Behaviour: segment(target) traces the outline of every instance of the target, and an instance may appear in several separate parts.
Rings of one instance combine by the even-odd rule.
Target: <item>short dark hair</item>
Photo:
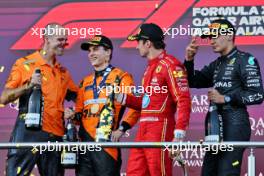
[[[154,46],[155,49],[165,49],[166,45],[164,42],[165,41],[154,41],[156,42],[152,42]]]
[[[159,41],[150,41],[152,42],[155,49],[165,49],[166,45],[163,40]],[[147,40],[148,39],[141,39],[143,40],[143,44],[145,44]]]
[[[222,30],[220,29],[225,29],[225,32],[227,32],[226,29],[230,29],[232,30],[233,42],[235,42],[236,30],[234,26],[231,22],[226,19],[224,19],[221,15],[217,17],[219,17],[219,19],[213,20],[209,26],[209,29],[211,30],[215,29]],[[211,31],[208,33],[210,34],[203,34],[202,33],[201,38],[208,38],[206,37],[213,38],[211,37],[217,34],[212,34]],[[225,33],[227,35],[231,33]],[[220,34],[222,35],[221,32]]]

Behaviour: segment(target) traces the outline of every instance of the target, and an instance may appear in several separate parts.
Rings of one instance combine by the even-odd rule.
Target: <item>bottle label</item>
[[[67,130],[70,130],[74,128],[74,125],[72,123],[68,123],[67,128]]]
[[[40,125],[40,114],[38,113],[27,113],[25,119],[25,124],[30,126],[31,125]]]
[[[104,126],[106,127],[97,128],[96,131],[96,142],[99,142],[110,141],[111,134],[112,130],[111,131],[111,126]]]
[[[215,106],[209,106],[209,112],[213,112],[213,111],[217,110],[217,107]]]
[[[209,110],[206,116],[205,127],[206,125],[205,137],[205,141],[212,142],[218,142],[222,141],[223,137],[223,126],[222,117],[221,113],[218,112],[217,107],[218,106],[210,104]]]
[[[61,164],[66,164],[64,165],[69,164],[74,164],[72,165],[76,164],[76,153],[72,152],[63,152],[61,156]]]
[[[103,141],[110,141],[111,137],[112,128],[114,117],[113,109],[110,107],[105,107],[102,111],[100,115],[99,124],[97,129],[96,130],[96,142]]]

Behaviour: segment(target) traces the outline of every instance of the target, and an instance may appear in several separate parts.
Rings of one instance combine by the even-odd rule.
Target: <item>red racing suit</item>
[[[129,107],[137,110],[141,110],[141,115],[139,121],[139,129],[138,129],[135,141],[138,142],[155,142],[172,141],[174,136],[181,134],[185,135],[185,131],[189,123],[191,107],[191,101],[188,82],[185,68],[176,58],[167,54],[165,50],[158,57],[151,60],[149,62],[143,77],[142,83],[145,93],[141,96],[126,95],[122,103]],[[164,151],[164,149],[142,148],[133,148],[131,151],[128,163],[127,176],[144,176],[148,175],[155,176],[167,175],[172,176],[172,161],[168,155],[168,151]],[[174,117],[176,112],[176,121]]]

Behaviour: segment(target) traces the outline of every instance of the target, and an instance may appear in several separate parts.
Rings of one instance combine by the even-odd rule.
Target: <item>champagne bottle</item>
[[[66,129],[66,141],[71,142],[76,142],[77,140],[77,130],[71,119],[68,119]]]
[[[223,127],[222,116],[219,112],[218,110],[219,110],[216,104],[212,102],[210,102],[210,104],[208,112],[206,116],[205,125],[205,141],[212,142],[221,142],[223,139]]]
[[[114,88],[112,92],[109,96],[108,96],[106,104],[105,104],[100,113],[100,116],[98,125],[96,131],[96,137],[95,141],[98,142],[107,142],[111,141],[111,136],[114,120],[114,108],[115,110],[114,103]]]
[[[72,151],[72,149],[68,147],[69,148],[64,148],[61,155],[61,164],[62,164],[64,168],[74,168],[78,162],[78,155],[76,151]],[[64,136],[63,137],[63,141],[66,142],[76,142],[77,140],[77,130],[71,119],[68,119],[66,127],[66,132]]]
[[[41,88],[41,86],[37,85],[35,86],[34,86],[29,98],[28,109],[28,111],[25,118],[25,124],[27,128],[33,129],[40,130],[42,126],[43,105],[43,102],[44,104]],[[40,69],[36,69],[35,72],[40,74],[41,73]]]

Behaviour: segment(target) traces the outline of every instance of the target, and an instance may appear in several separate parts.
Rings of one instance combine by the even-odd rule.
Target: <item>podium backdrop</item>
[[[131,34],[137,32],[140,25],[145,22],[154,22],[160,25],[164,30],[166,36],[167,52],[175,56],[183,62],[185,49],[191,38],[190,33],[191,29],[205,27],[209,21],[216,18],[219,14],[229,19],[237,27],[237,36],[236,43],[239,49],[252,53],[258,60],[263,74],[264,72],[264,54],[263,50],[264,42],[264,1],[260,0],[250,0],[231,1],[215,0],[217,1],[203,0],[198,1],[192,0],[157,0],[135,1],[134,0],[112,1],[103,0],[97,1],[84,1],[50,0],[41,1],[29,0],[9,0],[11,1],[0,0],[0,92],[2,90],[12,65],[19,57],[24,56],[36,49],[40,48],[43,39],[38,34],[45,25],[51,22],[61,23],[70,30],[69,41],[69,46],[66,51],[64,56],[58,58],[59,62],[63,65],[68,68],[76,84],[86,75],[93,71],[88,61],[87,53],[79,49],[81,42],[99,32],[111,38],[114,44],[114,52],[112,62],[113,66],[118,66],[132,74],[137,85],[140,85],[142,76],[146,65],[146,60],[140,57],[135,47],[135,43],[130,43],[126,42],[126,37]],[[187,140],[192,141],[197,141],[204,138],[204,118],[208,108],[207,93],[206,89],[192,89],[192,111],[189,129],[187,133]],[[0,142],[7,142],[15,122],[17,111],[17,102],[0,107]],[[264,105],[258,105],[249,107],[251,127],[252,130],[251,141],[264,141]],[[199,69],[213,60],[218,56],[212,50],[206,41],[198,39],[201,46],[195,60],[195,67]],[[199,176],[202,164],[202,159],[204,154],[198,151],[190,151],[182,153],[189,167],[189,172],[191,176]],[[255,149],[256,161],[256,175],[260,176],[264,174],[264,149]],[[7,150],[0,150],[0,175],[3,175]],[[122,171],[122,175],[126,175],[125,174],[129,149],[122,149],[122,156],[123,160]],[[137,127],[136,126],[126,134],[122,141],[133,141]],[[243,176],[247,174],[247,156],[249,152],[247,149],[244,156],[242,171]],[[181,175],[176,173],[180,171],[177,165],[174,168],[174,175]],[[67,170],[67,175],[73,175],[73,171]],[[71,105],[66,102],[66,106]],[[36,171],[33,172],[37,175]]]

